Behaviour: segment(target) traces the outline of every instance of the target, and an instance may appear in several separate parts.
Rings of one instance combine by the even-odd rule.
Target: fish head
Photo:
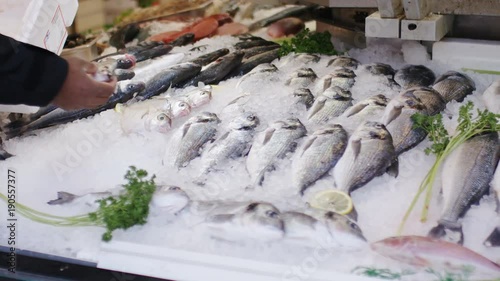
[[[170,117],[168,116],[168,112],[164,111],[155,111],[149,114],[149,118],[146,119],[149,124],[146,124],[146,128],[149,128],[150,131],[157,131],[157,132],[165,134],[166,133],[170,130],[172,125],[172,121]]]
[[[240,215],[241,221],[244,225],[257,226],[261,227],[265,229],[273,232],[277,232],[283,235],[284,231],[284,224],[279,210],[271,204],[267,203],[258,202],[254,202],[249,204],[243,211]]]
[[[392,142],[392,138],[390,133],[387,129],[385,125],[379,122],[371,121],[366,121],[360,125],[354,133],[356,135],[360,137],[360,138],[369,139],[374,139],[385,140],[390,139],[391,143]]]
[[[212,97],[212,88],[209,84],[200,89],[194,91],[188,94],[188,100],[190,101],[190,105],[193,107],[198,107],[207,104],[211,101]]]
[[[292,74],[292,77],[305,78],[317,78],[317,76],[314,71],[310,68],[300,68]]]
[[[333,59],[328,62],[327,67],[341,67],[345,68],[356,69],[360,63],[356,59],[344,56],[339,56]]]
[[[115,69],[113,72],[114,75],[118,77],[116,78],[120,81],[124,80],[128,80],[132,79],[135,75],[135,73],[133,70],[127,69]]]
[[[390,77],[393,77],[396,71],[390,65],[382,63],[375,63],[367,65],[365,67],[368,71],[374,75],[382,75]]]
[[[343,89],[342,88],[337,86],[333,86],[325,90],[326,91],[322,94],[325,96],[331,99],[342,101],[348,101],[352,100],[352,95],[350,91]]]
[[[382,94],[378,94],[367,99],[366,101],[368,105],[374,105],[384,107],[386,107],[389,102],[389,100],[386,96]]]
[[[198,115],[192,118],[187,122],[194,123],[213,123],[217,124],[221,123],[221,121],[215,113],[207,112],[203,112]]]
[[[179,187],[175,186],[165,185],[158,185],[155,191],[151,200],[151,205],[154,207],[163,209],[168,211],[173,214],[177,213],[186,207],[190,203],[190,199],[186,192]]]
[[[347,134],[342,125],[338,124],[328,124],[322,129],[317,130],[312,134],[318,136],[323,135],[327,135],[342,134],[347,136]]]
[[[252,130],[256,128],[256,127],[260,125],[260,120],[254,113],[250,112],[247,112],[236,118],[230,123],[229,127],[236,130]]]
[[[293,60],[291,61],[297,61],[303,64],[309,63],[312,62],[317,62],[321,59],[320,58],[318,55],[310,54],[299,53],[301,54],[296,54],[292,56]]]
[[[174,118],[182,117],[185,116],[189,115],[191,111],[191,107],[187,102],[180,100],[175,100],[177,101],[173,101],[170,105],[171,116]]]
[[[126,54],[122,57],[117,59],[116,62],[116,68],[121,69],[129,69],[135,66],[136,62],[135,56]]]
[[[350,69],[346,68],[340,68],[336,69],[331,73],[332,79],[337,78],[355,78],[356,76],[354,72]]]
[[[298,97],[305,100],[314,99],[314,97],[311,92],[308,88],[298,88],[293,92],[293,96]]]
[[[328,229],[333,238],[339,243],[343,246],[353,247],[358,248],[363,247],[367,245],[367,241],[357,223],[345,216],[332,212],[327,212],[325,215],[325,222]]]
[[[282,124],[281,129],[297,131],[298,132],[303,132],[304,135],[306,132],[306,128],[298,118],[289,118],[285,120],[284,120]]]
[[[142,92],[146,87],[146,86],[144,82],[129,82],[131,83],[127,83],[122,90],[125,93],[129,94]]]

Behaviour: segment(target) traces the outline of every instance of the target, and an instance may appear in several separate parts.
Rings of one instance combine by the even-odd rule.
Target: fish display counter
[[[500,155],[500,89],[498,72],[472,70],[431,58],[426,42],[368,38],[364,47],[350,46],[333,33],[320,31],[317,17],[324,17],[326,6],[230,1],[212,1],[194,14],[166,9],[140,10],[100,37],[108,46],[93,60],[100,68],[95,80],[105,81],[114,75],[120,81],[107,103],[95,109],[67,111],[50,105],[33,114],[11,114],[3,118],[0,175],[7,187],[1,191],[1,219],[8,225],[0,233],[1,251],[5,253],[0,276],[33,280],[281,280],[500,280],[500,241],[500,173],[498,166]],[[29,263],[44,265],[30,268]]]

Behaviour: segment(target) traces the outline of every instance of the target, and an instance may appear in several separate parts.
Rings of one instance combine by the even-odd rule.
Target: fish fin
[[[188,132],[191,125],[191,123],[188,123],[184,124],[184,125],[182,129],[182,138],[184,138]]]
[[[27,124],[28,123],[24,120],[15,120],[5,125],[3,129],[6,130],[10,130],[21,127]]]
[[[361,104],[359,103],[349,108],[345,113],[345,117],[349,117],[358,113],[364,109],[366,106],[367,108],[367,104]]]
[[[302,154],[301,152],[300,156],[304,156],[303,155],[307,150],[308,149],[309,149],[317,138],[316,136],[314,137],[313,137],[307,140],[304,144],[302,148]]]
[[[311,119],[312,117],[313,116],[323,108],[326,102],[326,100],[319,101],[317,100],[309,110],[308,119]]]
[[[228,137],[230,132],[229,131],[227,132],[220,137],[219,138],[218,140],[221,141],[227,139],[227,137]]]
[[[429,231],[428,236],[432,238],[446,241],[459,244],[459,245],[463,245],[464,239],[462,228],[462,226],[454,226],[456,227],[446,226],[440,222],[438,225],[434,227]]]
[[[500,227],[496,227],[491,233],[488,237],[484,242],[483,244],[487,247],[500,247]]]
[[[267,144],[272,137],[276,129],[270,129],[266,130],[264,139],[262,144],[265,145]]]
[[[73,201],[77,196],[71,193],[60,191],[61,192],[57,192],[57,199],[48,201],[47,204],[52,205],[56,205],[68,203]]]
[[[354,139],[350,140],[350,141],[353,151],[355,160],[357,158],[360,153],[361,147],[361,139]]]
[[[10,130],[6,130],[5,133],[6,139],[11,139],[22,135],[30,131],[29,129],[29,125],[28,125],[17,128],[14,128]]]
[[[387,169],[387,174],[394,177],[394,178],[398,178],[397,177],[399,173],[399,161],[397,157],[393,162]]]
[[[384,115],[382,122],[386,127],[388,125],[397,118],[401,113],[404,106],[401,104],[397,104],[399,105],[396,105],[390,109],[387,115]]]
[[[0,148],[0,161],[5,160],[9,158],[15,156],[6,151]]]

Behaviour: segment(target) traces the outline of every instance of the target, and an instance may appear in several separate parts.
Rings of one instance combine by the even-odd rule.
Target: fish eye
[[[251,115],[247,117],[247,120],[250,121],[254,121],[255,120],[255,116]]]
[[[270,217],[271,218],[277,218],[279,214],[277,212],[273,211],[269,211],[271,210],[267,211],[266,212],[266,216]]]
[[[162,114],[158,115],[157,119],[160,121],[162,121],[166,120],[167,116],[165,114]]]
[[[175,186],[171,186],[169,189],[169,190],[174,191],[178,191],[181,189],[179,187]]]
[[[353,222],[349,222],[349,227],[354,230],[358,230],[358,226]]]

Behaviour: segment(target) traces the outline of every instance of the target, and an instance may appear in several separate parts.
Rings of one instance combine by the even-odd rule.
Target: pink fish
[[[371,244],[371,248],[378,253],[386,257],[416,266],[449,269],[447,270],[461,269],[465,266],[474,266],[474,273],[481,273],[494,276],[496,278],[500,278],[500,265],[475,252],[457,244],[421,236],[400,236],[398,237],[391,237]]]

